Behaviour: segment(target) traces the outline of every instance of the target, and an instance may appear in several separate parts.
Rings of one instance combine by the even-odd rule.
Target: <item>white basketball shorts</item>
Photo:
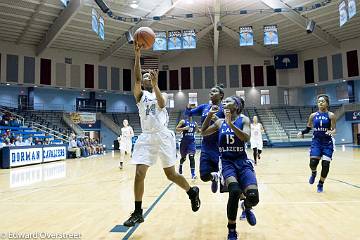
[[[149,166],[151,166],[155,164],[158,158],[161,160],[163,169],[174,166],[176,162],[176,141],[174,132],[167,129],[161,131],[156,133],[142,133],[138,138],[135,144],[133,153],[131,161],[131,164],[143,164]]]

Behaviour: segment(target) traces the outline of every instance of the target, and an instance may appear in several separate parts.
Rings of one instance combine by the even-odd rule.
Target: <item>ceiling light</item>
[[[139,4],[140,3],[136,0],[132,0],[131,2],[130,0],[130,7],[135,9],[138,8]]]

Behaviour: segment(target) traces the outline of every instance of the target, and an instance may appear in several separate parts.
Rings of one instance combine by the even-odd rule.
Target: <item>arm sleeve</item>
[[[309,133],[311,129],[311,128],[307,126],[304,130],[301,131],[301,132],[303,135]]]
[[[205,106],[205,104],[201,104],[203,105],[199,105],[198,107],[192,109],[188,108],[186,108],[185,113],[186,116],[201,115]]]

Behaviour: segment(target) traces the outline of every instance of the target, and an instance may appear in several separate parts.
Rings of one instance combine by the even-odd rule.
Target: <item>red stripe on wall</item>
[[[45,59],[41,58],[40,63],[40,83],[46,85],[51,85],[51,59]]]
[[[251,66],[247,64],[243,64],[245,65],[241,65],[242,82],[242,87],[251,87]]]
[[[182,89],[190,89],[190,68],[188,67],[186,68],[181,68],[181,85]]]
[[[178,74],[178,70],[170,70],[170,90],[179,90],[179,85]]]
[[[85,64],[85,88],[94,88],[94,65],[90,64]]]
[[[264,86],[264,81],[263,66],[254,66],[254,78],[255,86]]]

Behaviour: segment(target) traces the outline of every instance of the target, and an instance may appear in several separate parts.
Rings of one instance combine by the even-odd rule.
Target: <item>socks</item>
[[[211,174],[212,176],[212,180],[211,178],[212,181],[216,179],[217,175],[218,175],[217,172],[212,172]]]
[[[236,223],[230,224],[232,223],[228,223],[227,227],[229,231],[235,231],[236,229]]]
[[[319,179],[319,184],[322,185],[324,184],[324,182],[320,180]]]
[[[135,201],[135,212],[141,212],[142,214],[142,201]]]

